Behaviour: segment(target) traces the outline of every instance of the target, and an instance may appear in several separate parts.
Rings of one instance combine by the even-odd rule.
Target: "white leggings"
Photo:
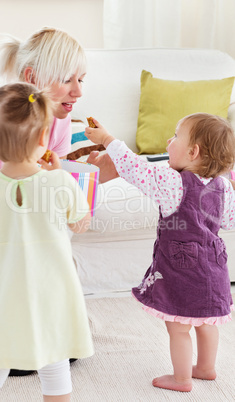
[[[69,358],[64,360],[56,363],[54,363],[46,366],[38,370],[38,374],[41,382],[42,394],[45,395],[55,396],[68,394],[72,392],[72,387]],[[0,389],[2,387],[9,374],[10,370],[8,369],[0,369]]]

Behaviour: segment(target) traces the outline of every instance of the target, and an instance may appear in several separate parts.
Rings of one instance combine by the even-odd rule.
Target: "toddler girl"
[[[234,226],[235,205],[231,183],[220,175],[233,168],[235,157],[235,141],[232,128],[227,121],[219,117],[202,113],[198,113],[186,117],[179,121],[174,136],[168,140],[169,167],[147,162],[135,154],[122,142],[116,140],[94,119],[97,129],[86,128],[86,136],[94,142],[104,144],[120,176],[138,188],[160,205],[160,215],[152,262],[141,284],[133,290],[133,296],[143,304],[145,310],[165,321],[170,338],[170,351],[174,371],[173,375],[164,375],[153,380],[153,385],[157,387],[186,392],[192,390],[192,377],[211,380],[216,378],[215,365],[218,342],[218,332],[217,325],[228,322],[231,318],[231,310],[232,302],[227,264],[227,256],[224,242],[218,235],[219,228],[230,229]],[[192,344],[189,332],[194,325],[197,337],[198,353],[197,364],[192,369]]]
[[[49,137],[49,128],[52,117],[52,107],[44,92],[38,91],[35,86],[23,83],[5,85],[0,88],[0,159],[4,162],[0,175],[0,250],[0,388],[8,376],[10,368],[38,371],[45,401],[57,401],[64,402],[70,400],[71,384],[69,357],[82,358],[93,355],[93,347],[82,290],[73,262],[70,242],[67,231],[67,224],[75,232],[83,232],[88,228],[90,221],[90,214],[88,205],[84,195],[72,176],[61,169],[59,159],[56,153],[52,153],[51,163],[46,170],[42,169],[37,162],[47,149]]]

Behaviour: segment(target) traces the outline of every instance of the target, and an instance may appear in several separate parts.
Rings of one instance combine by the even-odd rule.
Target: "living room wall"
[[[86,48],[103,48],[103,0],[14,0],[8,0],[1,3],[0,24],[0,32],[9,33],[19,38],[24,40],[35,31],[45,26],[55,27],[66,31],[73,36]]]

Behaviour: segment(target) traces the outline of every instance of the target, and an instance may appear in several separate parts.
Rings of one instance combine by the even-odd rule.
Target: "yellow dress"
[[[74,178],[64,171],[60,170],[47,171],[43,170],[33,176],[20,180],[11,179],[0,172],[0,328],[0,368],[11,368],[29,370],[36,370],[48,364],[68,358],[84,358],[93,355],[93,347],[84,298],[79,279],[73,262],[71,246],[67,230],[67,223],[73,223],[83,218],[87,213],[89,208],[86,199]],[[18,185],[22,195],[22,206],[18,205],[16,201],[16,193]]]

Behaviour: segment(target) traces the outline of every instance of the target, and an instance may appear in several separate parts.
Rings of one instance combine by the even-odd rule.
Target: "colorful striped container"
[[[91,211],[91,215],[94,216],[96,203],[97,191],[99,180],[99,168],[94,165],[82,162],[69,160],[62,160],[61,162],[62,168],[71,174],[75,179],[85,194]]]

